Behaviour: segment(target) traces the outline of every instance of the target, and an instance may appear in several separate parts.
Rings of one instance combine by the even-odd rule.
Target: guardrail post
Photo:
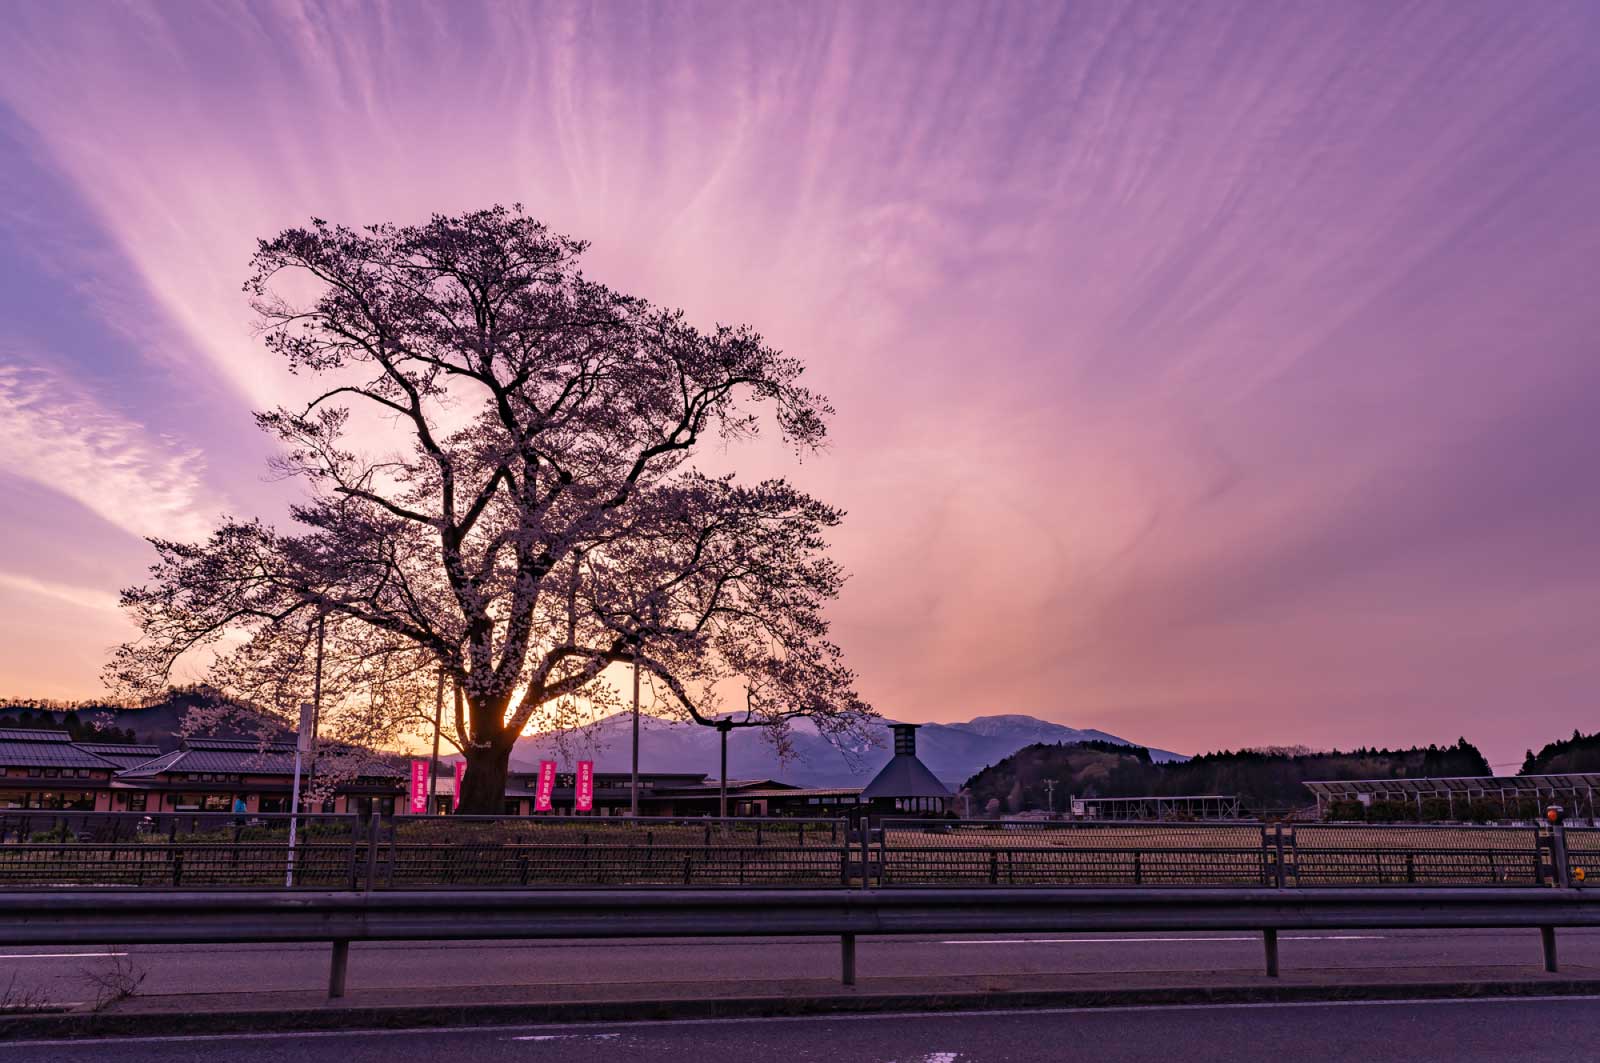
[[[852,986],[856,985],[856,937],[854,933],[846,933],[841,935],[841,979],[843,985]]]
[[[1277,930],[1270,928],[1263,930],[1263,938],[1265,951],[1266,975],[1273,978],[1279,977],[1279,956]]]
[[[1558,964],[1555,931],[1553,926],[1540,927],[1541,940],[1545,971],[1551,973],[1558,973]]]
[[[345,994],[349,942],[345,940],[335,940],[332,944],[332,949],[328,995],[330,999],[342,998]]]

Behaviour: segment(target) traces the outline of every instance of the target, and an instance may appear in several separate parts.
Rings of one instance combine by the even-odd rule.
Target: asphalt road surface
[[[125,1039],[90,1042],[0,1043],[0,1063],[219,1063],[325,1063],[460,1063],[614,1063],[637,1060],[661,1063],[1036,1063],[1047,1061],[1226,1063],[1425,1063],[1542,1063],[1595,1060],[1600,1018],[1600,997],[1550,999],[1176,1007],[697,1021],[610,1025]]]
[[[578,942],[465,942],[355,943],[350,950],[349,986],[363,990],[582,983],[838,977],[838,940],[765,938]],[[862,937],[857,948],[860,977],[1066,973],[1262,971],[1260,935],[1245,933]],[[15,990],[41,993],[52,1004],[84,1001],[88,976],[125,961],[144,974],[141,995],[316,989],[327,985],[328,945],[108,946],[0,948],[0,985],[15,979]],[[1436,967],[1503,968],[1507,978],[1541,969],[1539,934],[1530,930],[1376,931],[1286,932],[1279,938],[1283,971]],[[1600,978],[1600,930],[1562,930],[1558,940],[1564,973]],[[1600,1060],[1599,1029],[1587,1058]]]

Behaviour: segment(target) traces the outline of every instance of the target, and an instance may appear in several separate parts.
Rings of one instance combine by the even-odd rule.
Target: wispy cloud
[[[0,437],[6,440],[0,452],[0,469],[69,497],[114,526],[132,535],[187,540],[205,537],[216,508],[216,497],[204,482],[205,462],[200,452],[148,434],[139,423],[108,408],[46,369],[16,365],[0,365]]]
[[[43,580],[19,573],[0,571],[0,587],[25,594],[46,598],[80,608],[97,612],[121,615],[117,595],[104,591]]]

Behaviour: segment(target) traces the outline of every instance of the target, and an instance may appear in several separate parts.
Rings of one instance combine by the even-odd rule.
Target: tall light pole
[[[719,719],[716,726],[720,734],[720,748],[719,818],[726,819],[728,815],[727,804],[727,748],[728,736],[734,725],[732,719]]]
[[[634,817],[639,816],[639,748],[640,726],[639,704],[640,684],[638,657],[638,645],[636,641],[634,645],[633,662],[632,735],[632,767],[630,813]]]
[[[434,723],[429,782],[427,814],[433,815],[436,805],[437,774],[442,715],[445,672],[442,665],[438,671],[436,694],[436,709]]]

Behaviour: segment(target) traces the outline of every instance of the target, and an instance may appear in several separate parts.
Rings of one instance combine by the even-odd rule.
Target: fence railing
[[[859,888],[1016,887],[1043,888],[1143,887],[1288,888],[1407,886],[1581,886],[1600,881],[1600,828],[1193,824],[888,819],[854,826],[844,819],[747,819],[590,817],[359,817],[351,815],[0,813],[0,890],[82,888],[363,890],[632,888]]]
[[[1537,827],[1312,826],[1220,824],[1058,823],[1031,821],[980,821],[884,820],[868,842],[867,874],[885,888],[952,885],[1029,886],[1259,886],[1280,888],[1407,885],[1450,886],[1553,886],[1567,880],[1554,851],[1556,832]],[[1600,832],[1595,832],[1595,862],[1600,864]]]
[[[556,888],[584,886],[669,887],[833,887],[850,885],[855,869],[848,825],[844,820],[419,817],[370,817],[315,815],[190,814],[154,817],[87,814],[36,818],[50,823],[13,824],[0,851],[0,888],[112,887],[187,889],[289,888],[307,890]],[[289,842],[290,819],[297,819],[294,845]]]

